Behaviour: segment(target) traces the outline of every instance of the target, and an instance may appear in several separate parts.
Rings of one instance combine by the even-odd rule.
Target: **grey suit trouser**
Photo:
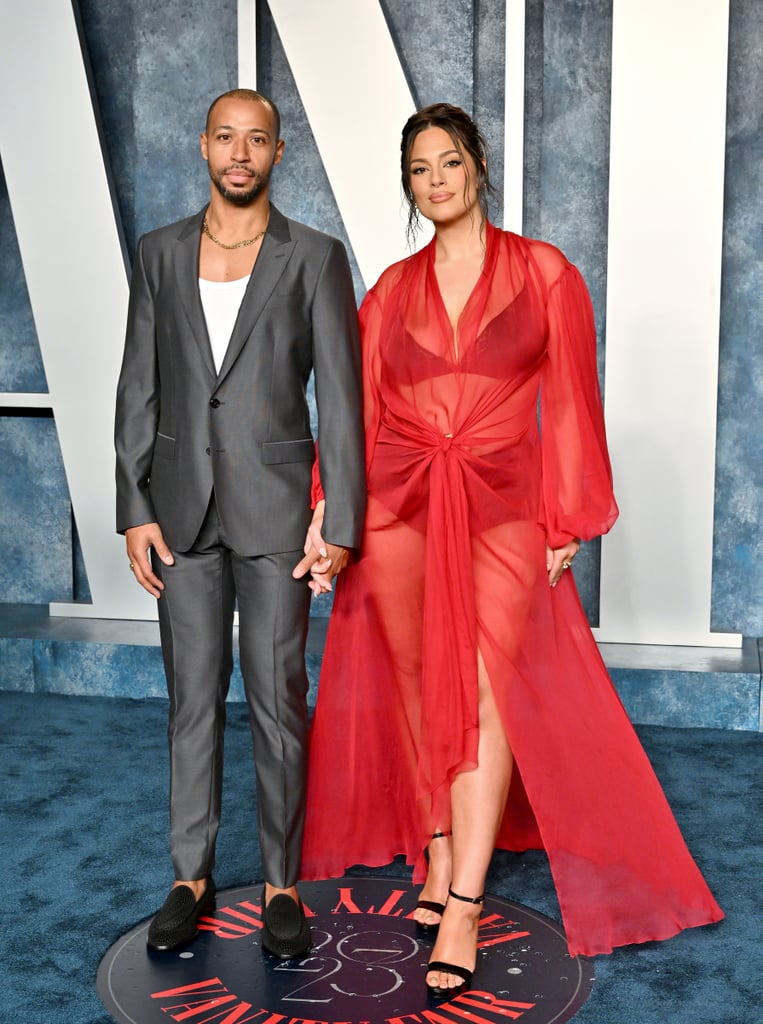
[[[298,880],[303,829],[307,754],[307,680],[304,656],[311,593],[304,580],[295,581],[290,573],[302,555],[301,551],[242,558],[228,546],[214,499],[192,550],[174,554],[174,566],[163,565],[154,557],[154,568],[166,587],[158,603],[161,640],[170,703],[168,733],[170,757],[170,844],[176,879],[190,880],[206,877],[212,871],[221,808],[225,707],[233,661],[233,606],[238,601],[240,662],[254,747],[259,837],[265,880],[277,887],[289,887]]]

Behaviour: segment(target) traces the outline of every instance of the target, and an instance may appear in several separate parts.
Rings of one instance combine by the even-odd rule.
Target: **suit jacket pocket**
[[[310,437],[303,439],[262,443],[262,462],[267,465],[295,462],[313,461],[315,455],[314,440]]]
[[[166,459],[174,459],[175,455],[175,439],[166,435],[161,433],[157,433],[154,446],[154,455]]]

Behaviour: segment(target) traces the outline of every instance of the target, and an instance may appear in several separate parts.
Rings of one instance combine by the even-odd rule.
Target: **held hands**
[[[167,565],[174,565],[174,559],[165,542],[158,523],[151,523],[126,529],[125,536],[128,561],[138,583],[155,598],[159,598],[165,586],[152,570],[148,551],[152,546],[160,559]]]
[[[321,500],[316,505],[311,523],[308,530],[304,548],[305,557],[297,564],[291,575],[297,580],[310,572],[312,578],[308,581],[309,588],[317,595],[331,591],[333,578],[346,566],[349,560],[349,552],[347,548],[325,542],[321,532],[325,508],[325,500]]]
[[[571,541],[563,547],[558,549],[552,549],[546,544],[546,565],[549,576],[549,583],[552,588],[556,586],[564,571],[569,568],[574,558],[577,554],[580,548],[580,541],[576,539]]]

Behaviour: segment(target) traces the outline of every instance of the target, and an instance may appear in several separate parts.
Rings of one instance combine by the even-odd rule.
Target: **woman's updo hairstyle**
[[[410,184],[410,156],[414,141],[421,131],[434,127],[443,129],[452,139],[455,147],[462,155],[467,154],[471,156],[476,166],[476,184],[479,203],[485,218],[489,218],[489,200],[499,201],[498,193],[490,181],[488,165],[489,147],[483,135],[471,117],[460,107],[444,103],[436,103],[420,109],[409,118],[403,129],[401,141],[401,168],[403,193],[408,204],[407,236],[411,245],[420,226],[419,214]]]

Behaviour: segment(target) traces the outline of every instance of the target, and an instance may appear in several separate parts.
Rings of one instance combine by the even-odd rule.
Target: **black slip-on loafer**
[[[297,903],[289,895],[281,893],[274,896],[265,908],[263,914],[263,927],[261,935],[263,948],[280,959],[288,959],[300,957],[311,947],[311,937],[301,900]]]
[[[197,922],[202,913],[214,904],[216,892],[214,880],[210,877],[205,890],[197,902],[189,886],[182,885],[173,888],[164,903],[151,922],[147,936],[147,945],[154,950],[166,951],[188,942],[195,938],[198,933]]]

